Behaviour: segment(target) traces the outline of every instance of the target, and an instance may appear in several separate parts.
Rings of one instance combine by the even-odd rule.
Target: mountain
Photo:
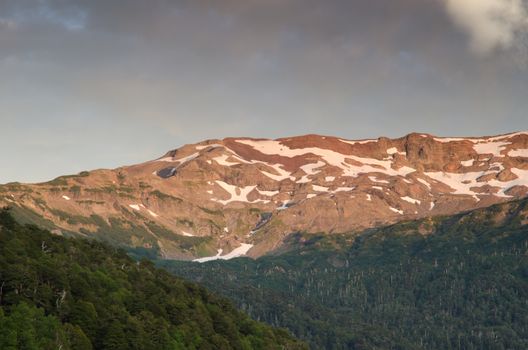
[[[291,234],[296,232],[335,234],[365,229],[435,215],[447,215],[524,197],[528,194],[528,132],[521,132],[498,136],[477,138],[443,138],[415,133],[397,139],[381,138],[370,140],[351,141],[333,137],[310,135],[272,140],[265,139],[233,138],[206,141],[172,150],[157,160],[110,170],[96,170],[58,178],[50,182],[35,184],[12,183],[0,186],[0,205],[9,205],[19,220],[44,226],[56,234],[94,237],[133,249],[136,254],[157,255],[167,258],[187,260],[200,258],[204,261],[246,255],[256,257],[281,250]]]
[[[276,326],[287,327],[298,337],[309,342],[313,349],[528,349],[528,216],[528,198],[454,215],[407,221],[358,233],[328,235],[299,233],[289,237],[290,252],[279,255],[267,255],[256,260],[245,258],[201,264],[178,261],[160,260],[159,264],[175,274],[196,281],[231,299],[254,318]]]
[[[0,348],[5,350],[18,349],[38,350],[49,349],[77,350],[104,349],[112,350],[139,349],[304,349],[305,345],[293,339],[285,330],[278,330],[252,320],[238,311],[226,300],[213,295],[203,288],[170,275],[166,272],[155,268],[150,261],[135,262],[123,252],[91,240],[61,238],[34,226],[20,226],[6,210],[0,210]]]

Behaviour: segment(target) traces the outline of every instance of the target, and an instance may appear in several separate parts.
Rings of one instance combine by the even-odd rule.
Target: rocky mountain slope
[[[164,257],[188,260],[199,258],[203,261],[246,255],[257,257],[280,248],[292,232],[325,233],[341,233],[394,223],[399,221],[443,214],[450,214],[524,197],[528,194],[528,131],[499,136],[476,138],[442,138],[414,133],[398,139],[383,138],[355,141],[315,135],[278,139],[227,138],[222,140],[210,140],[172,150],[157,160],[110,170],[96,170],[72,176],[63,176],[47,183],[35,184],[12,183],[0,186],[0,205],[10,205],[19,219],[44,225],[56,233],[91,236],[142,250],[152,249]]]

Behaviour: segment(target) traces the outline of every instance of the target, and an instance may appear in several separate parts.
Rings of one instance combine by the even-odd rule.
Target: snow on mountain
[[[157,160],[111,170],[96,170],[83,175],[63,177],[47,183],[28,185],[5,185],[0,188],[0,204],[18,205],[23,210],[34,212],[53,223],[60,230],[87,235],[111,235],[115,232],[131,232],[127,235],[119,234],[111,238],[132,247],[157,247],[165,257],[183,259],[221,259],[242,255],[259,256],[279,247],[286,236],[297,231],[334,233],[350,231],[432,215],[451,214],[525,196],[528,192],[528,133],[520,132],[501,136],[474,138],[442,138],[424,134],[412,134],[396,139],[383,138],[355,141],[326,136],[310,135],[272,140],[266,139],[232,138],[206,141],[172,150]]]

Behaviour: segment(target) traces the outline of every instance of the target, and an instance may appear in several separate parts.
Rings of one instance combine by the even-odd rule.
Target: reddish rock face
[[[308,232],[340,233],[427,216],[454,213],[526,196],[528,192],[528,132],[482,138],[438,138],[430,135],[414,133],[401,138],[352,141],[327,136],[311,135],[273,140],[242,138],[211,140],[173,150],[158,160],[112,170],[99,170],[77,176],[63,177],[47,183],[26,185],[15,184],[0,186],[0,204],[13,206],[26,218],[36,218],[35,213],[50,221],[45,223],[57,232],[91,235],[134,247],[157,247],[166,258],[190,259],[210,255],[229,257],[228,253],[258,256],[280,247],[285,237],[293,232],[303,231]]]
[[[519,178],[518,176],[509,169],[504,169],[498,173],[497,178],[500,181],[505,182],[509,182]]]

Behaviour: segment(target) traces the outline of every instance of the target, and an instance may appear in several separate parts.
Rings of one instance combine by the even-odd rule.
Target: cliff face
[[[311,135],[273,140],[242,138],[211,140],[173,150],[156,160],[112,170],[97,170],[73,176],[65,176],[43,184],[8,184],[0,187],[0,204],[13,206],[21,217],[29,221],[36,221],[37,214],[49,220],[44,223],[56,232],[90,235],[133,247],[156,248],[167,258],[190,259],[211,256],[227,258],[242,254],[259,256],[280,247],[284,238],[293,232],[324,232],[330,234],[362,229],[409,219],[441,214],[449,214],[523,197],[528,194],[528,132],[478,138],[439,138],[424,134],[411,134],[401,138],[353,141],[316,135]]]

